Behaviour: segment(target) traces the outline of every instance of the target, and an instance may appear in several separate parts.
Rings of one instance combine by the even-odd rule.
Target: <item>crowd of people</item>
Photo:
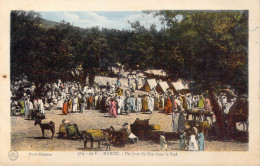
[[[140,112],[145,113],[152,113],[155,111],[162,113],[168,114],[172,116],[172,132],[180,134],[180,148],[184,150],[186,146],[185,139],[186,135],[185,131],[186,123],[191,117],[192,121],[200,122],[207,121],[211,126],[215,120],[210,99],[206,93],[197,95],[191,93],[183,94],[177,94],[168,89],[165,93],[159,93],[154,89],[149,92],[144,92],[136,91],[138,86],[135,86],[136,82],[130,80],[134,79],[128,79],[128,88],[123,87],[119,77],[114,85],[109,83],[108,81],[106,85],[95,85],[91,87],[87,84],[84,86],[77,82],[63,82],[60,80],[54,83],[48,83],[43,86],[42,90],[41,97],[35,95],[35,91],[36,89],[34,85],[27,89],[23,88],[23,82],[14,83],[11,87],[12,95],[12,99],[20,99],[18,100],[12,100],[11,107],[18,107],[21,115],[32,119],[32,111],[37,110],[40,114],[45,114],[45,109],[49,109],[54,107],[62,110],[62,114],[66,115],[70,113],[82,113],[87,110],[99,110],[103,113],[108,113],[111,118],[116,118],[121,115]],[[189,141],[188,149],[199,150],[203,149],[200,139],[204,139],[203,135],[196,133],[196,130],[189,134]],[[235,101],[235,98],[228,100],[226,95],[222,93],[217,96],[219,104],[223,111],[223,114],[227,114],[230,108]]]

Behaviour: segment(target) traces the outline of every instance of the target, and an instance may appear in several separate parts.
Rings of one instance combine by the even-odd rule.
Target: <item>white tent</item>
[[[180,91],[180,90],[189,89],[183,85],[180,81],[176,82],[173,82],[171,83],[172,85],[175,89],[175,90]]]
[[[146,91],[150,91],[156,88],[157,84],[156,80],[154,79],[147,79],[143,87],[141,88]]]
[[[165,93],[169,87],[169,86],[166,81],[164,82],[159,82],[156,87],[157,92],[161,93]]]

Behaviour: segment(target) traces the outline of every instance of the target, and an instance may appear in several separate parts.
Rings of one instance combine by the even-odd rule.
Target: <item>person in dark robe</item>
[[[186,119],[185,118],[184,111],[181,111],[178,119],[178,132],[180,133],[185,130],[185,125]]]
[[[186,146],[186,136],[184,132],[182,131],[180,134],[180,148],[181,150],[185,150]]]
[[[146,94],[142,100],[142,112],[148,112],[149,111],[148,106],[148,98]]]
[[[104,113],[106,112],[106,101],[107,99],[104,95],[101,100],[100,107],[101,112]]]

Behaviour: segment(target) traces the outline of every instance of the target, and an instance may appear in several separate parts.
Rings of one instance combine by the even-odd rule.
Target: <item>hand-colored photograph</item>
[[[248,151],[249,134],[248,129],[248,32],[249,14],[248,10],[156,10],[134,11],[37,11],[11,10],[10,15],[10,84],[11,150],[16,151],[175,151],[220,151]]]

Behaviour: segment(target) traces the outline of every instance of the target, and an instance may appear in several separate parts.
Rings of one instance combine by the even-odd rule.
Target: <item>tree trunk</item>
[[[217,126],[216,134],[220,136],[224,136],[225,134],[225,120],[222,114],[221,108],[218,103],[217,100],[217,99],[214,92],[212,91],[214,90],[209,90],[209,98],[211,102],[211,104],[213,107],[212,109],[216,117],[216,128]]]
[[[93,74],[89,75],[89,83],[90,87],[93,87],[94,83],[95,76],[96,75]]]
[[[234,116],[236,112],[238,104],[241,98],[241,94],[240,96],[239,94],[235,102],[231,107],[227,116],[227,130],[228,136],[232,136],[236,131],[236,122],[234,118]]]

